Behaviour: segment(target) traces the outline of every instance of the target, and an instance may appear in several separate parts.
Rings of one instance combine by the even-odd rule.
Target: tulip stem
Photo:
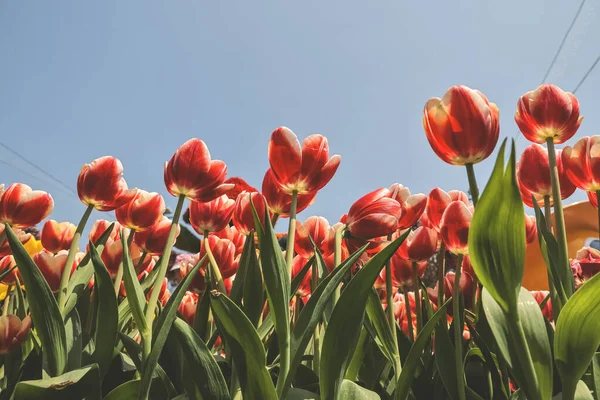
[[[437,302],[437,306],[440,308],[444,301],[444,292],[445,294],[444,288],[445,266],[446,257],[445,256],[446,250],[445,245],[442,241],[438,255],[438,289],[437,293],[438,297]]]
[[[344,228],[344,226],[340,226],[335,232],[334,239],[334,269],[341,264],[342,252],[342,243]],[[341,292],[339,284],[335,290],[333,304],[335,305],[339,299]]]
[[[394,360],[394,371],[397,379],[401,371],[401,364],[398,344],[396,322],[394,313],[392,271],[390,260],[387,260],[385,267],[386,278],[385,281],[386,287],[387,305],[386,312],[392,335],[394,347],[394,352],[393,356]],[[392,235],[388,235],[387,240],[392,241]]]
[[[296,231],[296,217],[297,201],[298,193],[295,189],[292,193],[289,220],[289,225],[287,238],[286,255],[286,262],[290,281],[291,281],[292,271],[292,267],[294,255],[295,229]]]
[[[544,196],[544,212],[546,225],[547,229],[551,232],[553,231],[551,215],[551,200],[550,202],[551,197],[549,195],[545,195],[547,196]]]
[[[274,228],[279,218],[279,214],[278,213],[274,213],[271,219],[271,223]]]
[[[217,286],[220,292],[227,295],[227,293],[222,276],[209,244],[209,234],[208,230],[204,230],[204,238],[203,238],[205,250],[208,258],[212,273],[212,277],[216,283]]]
[[[562,203],[556,155],[553,138],[548,138],[547,141],[550,173],[552,188],[552,197],[554,205],[554,212],[556,231],[556,236],[559,247],[559,263],[560,267],[559,271],[563,279],[563,284],[565,292],[568,298],[573,294],[574,288],[573,278],[568,259],[568,251],[566,231]]]
[[[115,278],[114,285],[115,294],[118,298],[124,271],[123,270],[123,262],[121,261],[118,268],[117,274]],[[122,234],[128,234],[127,245],[130,250],[132,244],[135,231],[132,228],[131,230],[123,229]],[[135,268],[137,274],[138,269],[142,264],[145,256],[145,252]]]
[[[422,317],[421,302],[421,298],[419,278],[418,270],[416,261],[412,261],[413,281],[413,290],[415,293],[416,312],[417,324],[417,335],[421,331],[422,327]]]
[[[465,388],[465,383],[463,365],[462,332],[464,327],[459,323],[462,319],[460,313],[460,280],[463,255],[459,254],[458,256],[454,280],[452,305],[453,303],[453,321],[454,333],[455,355],[455,368],[457,375],[457,381],[458,395],[459,399],[464,400],[466,399]]]
[[[317,323],[314,333],[313,342],[313,353],[312,368],[318,376],[320,370],[319,366],[320,362],[320,323]],[[311,293],[314,293],[319,284],[319,269],[317,263],[313,262],[311,269]]]
[[[178,224],[185,199],[185,195],[179,195],[177,204],[173,216],[173,218],[163,253],[159,263],[155,268],[159,268],[155,282],[151,290],[150,296],[145,315],[148,326],[152,328],[152,324],[158,299],[163,281],[166,275],[168,265],[173,245],[174,245]],[[144,359],[146,359],[151,348],[150,344],[143,346],[144,355]],[[147,341],[151,341],[151,334],[146,337]]]
[[[475,208],[479,199],[479,191],[476,180],[473,164],[471,163],[465,165],[467,171],[468,181],[470,190],[471,198],[474,206]]]
[[[79,242],[86,224],[94,208],[90,203],[87,207],[77,227],[72,241],[64,268],[62,272],[60,283],[60,288],[58,296],[58,300],[59,310],[63,311],[66,303],[67,298],[66,297],[68,289],[68,285],[73,263],[78,249]]]
[[[414,331],[412,321],[411,309],[409,299],[408,290],[405,285],[404,290],[404,298],[405,312],[407,320],[408,330],[408,336],[411,342],[412,344],[415,340],[414,335]]]

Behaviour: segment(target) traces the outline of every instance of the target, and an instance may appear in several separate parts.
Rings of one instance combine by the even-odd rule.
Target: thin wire
[[[40,182],[51,185],[56,188],[60,190],[64,193],[72,197],[72,193],[65,190],[64,188],[60,187],[52,182],[50,182],[25,170],[20,168],[9,162],[0,159],[0,164],[6,165],[21,173],[26,175],[39,181]]]
[[[592,65],[588,70],[581,80],[575,88],[572,93],[575,94],[577,91],[583,84],[587,78],[594,69],[596,66],[600,61],[600,55],[598,55],[598,56]]]
[[[582,0],[578,9],[570,25],[562,39],[562,40],[555,54],[553,59],[548,68],[541,82],[542,85],[548,77],[558,58],[558,57],[562,50],[570,33],[576,22],[585,4],[586,0]]]
[[[2,142],[0,142],[0,145],[13,154],[48,177],[57,183],[70,192],[70,194],[77,196],[77,194],[64,182],[48,172],[36,164],[32,162],[19,153]]]

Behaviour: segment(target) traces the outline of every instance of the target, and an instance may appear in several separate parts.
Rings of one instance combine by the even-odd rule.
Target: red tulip
[[[7,354],[12,350],[20,347],[27,337],[31,329],[31,318],[28,314],[22,321],[17,315],[4,315],[0,317],[0,354]]]
[[[242,192],[237,198],[232,218],[235,227],[242,233],[247,236],[255,227],[254,222],[254,218],[251,205],[251,201],[255,208],[259,219],[263,228],[265,223],[266,201],[263,195],[257,192],[250,193]]]
[[[289,128],[280,127],[272,132],[268,150],[269,163],[276,181],[285,192],[290,194],[294,191],[303,194],[320,190],[329,182],[335,173],[341,161],[341,156],[337,155],[329,158],[329,148],[327,139],[321,135],[316,134],[308,137],[303,141],[302,148],[296,136]]]
[[[101,255],[101,258],[105,265],[112,279],[114,279],[118,272],[120,264],[123,260],[123,248],[121,240],[113,240],[109,238],[106,243],[103,251]],[[129,249],[134,268],[138,265],[137,261],[141,258],[142,251],[136,243],[132,243]],[[147,255],[144,261],[145,266],[150,262],[151,256]],[[145,268],[143,264],[138,272]]]
[[[245,243],[246,236],[241,233],[235,226],[226,226],[223,230],[213,233],[214,235],[223,239],[227,239],[231,241],[234,245],[236,249],[236,257],[242,254]]]
[[[530,291],[531,294],[540,306],[550,293],[547,291],[540,290],[538,291]],[[542,309],[542,313],[549,321],[553,321],[553,317],[551,300],[549,298]]]
[[[162,216],[160,220],[147,230],[140,232],[136,231],[134,235],[134,243],[138,245],[141,249],[151,255],[158,255],[162,254],[166,245],[169,232],[171,227],[172,221],[165,216]],[[176,239],[180,233],[180,225],[178,224],[176,228]]]
[[[308,297],[311,293],[311,288],[312,272],[310,268],[309,268],[298,288],[296,294],[301,297]],[[292,269],[292,279],[296,277],[304,267],[308,261],[308,259],[300,255],[296,255],[293,260]]]
[[[68,251],[62,250],[55,254],[52,253],[45,250],[42,251],[34,255],[32,259],[39,269],[53,292],[57,292],[60,287],[60,282],[63,269],[64,270],[68,255]],[[77,253],[74,261],[71,267],[71,275],[83,257],[85,253]]]
[[[565,92],[555,85],[543,84],[533,91],[526,93],[519,99],[515,116],[515,120],[522,133],[529,141],[542,144],[546,142],[547,138],[553,138],[555,144],[563,143],[574,135],[578,129],[583,118],[579,113],[579,103],[576,97],[571,93]]]
[[[391,234],[397,230],[402,209],[398,202],[390,197],[390,190],[382,188],[374,191],[364,196],[355,202],[350,209],[346,221],[347,228],[352,236],[364,239],[370,239]]]
[[[452,190],[447,193],[439,188],[434,188],[429,194],[426,209],[426,214],[429,227],[434,228],[438,233],[440,229],[442,217],[444,212],[450,203],[454,201],[460,201],[468,205],[469,203],[467,194],[461,191],[456,190]]]
[[[233,276],[237,271],[238,263],[236,262],[235,251],[235,245],[227,239],[222,239],[214,235],[209,235],[208,238],[210,249],[214,257],[222,276],[224,279]],[[199,255],[200,259],[206,254],[204,239],[201,244],[201,247]]]
[[[421,193],[412,195],[409,189],[395,182],[389,189],[391,198],[399,202],[402,210],[399,222],[399,229],[406,229],[412,227],[419,219],[425,210],[427,203],[427,196]]]
[[[101,219],[96,221],[92,227],[89,234],[89,239],[92,243],[96,243],[109,227],[113,223],[106,220]],[[113,240],[113,241],[120,240],[120,234],[122,227],[118,222],[114,222],[115,225],[110,233],[109,238]]]
[[[402,257],[402,256],[398,250],[390,259],[390,265],[392,269],[392,283],[394,287],[401,288],[407,285],[412,285],[413,281],[413,277],[412,262]],[[427,261],[417,262],[417,269],[419,276],[423,275],[427,266]]]
[[[186,291],[180,304],[178,307],[178,311],[191,326],[193,323],[196,311],[198,299],[198,295],[190,291]]]
[[[600,189],[600,136],[584,137],[577,141],[573,147],[568,146],[563,149],[562,156],[562,160],[569,180],[577,187],[586,191],[595,192]]]
[[[583,279],[587,280],[591,278],[600,271],[600,251],[593,248],[588,247],[584,247],[577,252],[576,257],[573,261],[577,263],[579,267],[580,273]]]
[[[423,125],[427,138],[434,152],[445,162],[454,165],[475,164],[487,158],[492,152],[496,145],[499,135],[499,111],[494,103],[490,103],[486,97],[480,92],[464,86],[453,86],[444,94],[443,98],[432,98],[426,103],[424,108]]]
[[[443,241],[447,249],[454,254],[466,254],[468,250],[468,234],[473,212],[462,201],[453,201],[446,209],[443,215],[441,225],[441,229],[440,233]]]
[[[0,259],[0,273],[7,271],[16,266],[16,263],[12,255],[8,255]],[[16,279],[18,271],[18,269],[16,268],[3,278],[2,282],[6,284],[13,285],[16,283]]]
[[[282,217],[288,217],[291,210],[292,195],[283,191],[283,190],[277,183],[274,175],[272,169],[268,169],[264,177],[262,185],[262,192],[272,213],[277,214]],[[317,191],[313,191],[305,194],[299,194],[297,198],[297,205],[296,212],[298,213],[304,210],[309,206],[313,204],[317,195]]]
[[[235,201],[240,193],[244,191],[249,192],[257,192],[258,190],[251,186],[243,179],[239,177],[229,177],[225,182],[225,184],[231,184],[235,186],[228,190],[225,194],[229,198]]]
[[[80,200],[87,205],[91,205],[96,209],[100,211],[112,211],[131,200],[136,191],[129,191],[126,182],[123,177],[123,167],[119,159],[110,156],[106,156],[94,160],[89,164],[85,164],[82,168],[79,174],[77,184],[77,189]]]
[[[208,149],[204,142],[195,138],[189,140],[180,147],[165,165],[164,174],[164,179],[167,189],[171,195],[176,196],[183,195],[192,200],[207,202],[212,200],[224,194],[235,187],[235,185],[224,183],[226,178],[227,168],[224,162],[219,160],[212,160]]]
[[[235,200],[229,199],[227,195],[222,195],[214,200],[204,203],[192,201],[190,205],[190,222],[193,227],[198,233],[203,235],[206,231],[211,232],[221,231],[229,224],[235,207]]]
[[[52,253],[56,253],[61,250],[69,250],[74,235],[76,230],[76,226],[69,222],[65,222],[59,223],[54,220],[48,220],[44,225],[41,234],[41,242],[44,248]]]
[[[415,231],[410,232],[398,250],[402,257],[412,261],[426,261],[435,253],[437,249],[438,235],[436,231],[430,228],[424,227],[418,227]]]
[[[465,254],[461,265],[462,267],[461,271],[464,273],[469,274],[472,278],[476,279],[477,278],[476,274],[473,269],[473,267],[470,261],[470,258],[468,254]]]
[[[161,304],[164,307],[168,301],[171,295],[170,291],[167,289],[168,279],[164,278],[162,283],[160,289],[158,300]],[[149,290],[146,295],[146,300],[150,299],[151,292]]]
[[[30,240],[32,239],[32,235],[23,231],[22,229],[11,228],[21,243],[24,245]],[[5,240],[0,241],[0,257],[3,257],[12,254],[12,251],[9,244],[8,240],[4,239]],[[4,234],[5,225],[0,222],[0,235]]]
[[[174,267],[175,268],[179,267],[180,275],[183,279],[195,266],[201,259],[199,253],[195,254],[182,254],[177,257]],[[205,264],[199,269],[197,274],[192,279],[189,289],[195,293],[200,293],[204,292],[206,287],[205,276],[206,271],[205,267],[206,265],[206,261]]]
[[[533,193],[523,186],[523,185],[519,180],[517,175],[517,182],[520,193],[523,203],[529,207],[533,208],[534,204],[532,200],[532,195],[535,200],[538,206],[543,207],[544,205],[544,197],[540,195]],[[552,205],[552,198],[551,203]]]
[[[128,202],[116,209],[115,213],[117,219],[122,226],[137,231],[143,231],[150,228],[162,218],[166,208],[164,200],[162,196],[155,192],[150,193],[144,190],[137,189],[133,198]]]
[[[596,192],[586,192],[588,199],[590,203],[593,207],[598,208],[598,201],[597,197]]]
[[[537,238],[537,227],[536,220],[535,216],[533,216],[525,215],[526,237],[526,243],[529,244],[533,243]]]
[[[295,252],[308,260],[314,253],[313,246],[310,239],[310,237],[323,255],[326,251],[323,245],[328,236],[330,228],[329,223],[324,217],[311,216],[303,223],[298,221],[296,225],[296,239],[294,245]]]
[[[546,148],[537,144],[532,144],[524,150],[517,166],[517,178],[521,190],[522,198],[529,194],[529,203],[531,203],[531,197],[532,193],[536,198],[543,198],[545,196],[552,196],[552,188],[550,178],[550,172],[548,156],[548,152]],[[574,193],[575,187],[568,178],[561,158],[562,150],[556,150],[557,164],[562,199],[566,199]]]
[[[48,216],[52,211],[54,207],[54,202],[51,196],[46,192],[37,190],[33,191],[30,186],[20,183],[12,183],[4,192],[0,200],[0,222],[4,223],[8,223],[15,228],[24,228],[36,225]]]
[[[463,295],[465,308],[470,309],[473,307],[474,290],[476,290],[476,286],[474,284],[473,278],[470,274],[462,272],[460,278],[459,287],[460,285],[460,291]],[[444,281],[444,290],[446,298],[449,298],[453,296],[453,291],[455,279],[455,271],[451,271],[445,274]],[[447,308],[449,315],[452,315],[452,306]]]

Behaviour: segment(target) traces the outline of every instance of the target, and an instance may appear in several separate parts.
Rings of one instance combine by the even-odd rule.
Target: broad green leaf
[[[246,271],[243,283],[243,308],[244,312],[248,317],[254,326],[258,326],[259,320],[263,311],[264,301],[264,295],[262,274],[254,246],[254,235],[252,233],[245,239],[251,243],[250,249],[247,260]]]
[[[262,399],[269,400],[278,398],[270,376],[266,366],[266,356],[264,347],[252,323],[233,301],[216,291],[211,293],[211,306],[214,313],[217,325],[225,340],[233,358],[244,398],[253,399]]]
[[[546,329],[545,320],[537,303],[533,297],[526,289],[522,288],[519,296],[518,309],[520,321],[527,343],[527,348],[521,348],[516,339],[514,321],[505,315],[499,304],[494,300],[489,292],[484,288],[482,295],[483,306],[487,320],[501,354],[511,368],[515,379],[524,393],[528,394],[530,398],[535,398],[535,392],[540,393],[542,400],[552,397],[553,381],[552,354]],[[526,377],[525,367],[520,361],[521,355],[529,352],[538,382],[538,388],[532,387],[532,383]]]
[[[455,362],[455,349],[448,332],[448,325],[446,320],[442,319],[438,324],[435,330],[435,363],[440,377],[449,397],[453,400],[458,398],[457,376]]]
[[[294,388],[290,389],[286,397],[284,398],[287,400],[319,400],[320,398],[318,394],[310,392],[310,391],[302,389],[297,388]]]
[[[381,398],[378,394],[365,388],[358,385],[350,380],[344,379],[340,385],[339,398],[346,400],[380,400]]]
[[[589,389],[583,381],[579,381],[577,384],[575,393],[574,393],[573,397],[568,397],[562,393],[560,393],[553,397],[552,400],[566,400],[570,399],[577,400],[594,400],[594,396],[592,394]]]
[[[82,330],[81,321],[77,309],[73,309],[65,318],[65,330],[67,342],[67,366],[66,371],[69,371],[81,368],[82,360],[82,350],[83,345],[82,340]]]
[[[396,366],[399,362],[396,363],[395,358],[397,358],[397,351],[393,336],[393,334],[380,300],[374,287],[368,297],[366,312],[367,316],[373,327],[382,346],[381,347],[382,352],[391,363],[395,370],[395,376],[399,376],[400,371],[398,371]]]
[[[61,375],[65,370],[67,362],[67,343],[65,327],[63,323],[63,319],[54,296],[44,277],[10,227],[7,225],[5,231],[16,263],[19,267],[19,271],[26,289],[31,317],[37,333],[42,344],[49,375],[54,376]]]
[[[147,360],[144,361],[141,383],[140,400],[144,399],[148,396],[148,392],[152,378],[160,356],[172,325],[176,318],[177,310],[184,296],[187,289],[198,272],[206,257],[205,255],[186,275],[179,284],[169,299],[165,307],[158,317],[153,331],[152,348]]]
[[[594,388],[594,392],[596,396],[596,400],[598,400],[598,396],[600,396],[600,353],[596,352],[598,353],[595,353],[592,359],[592,375]]]
[[[139,392],[141,380],[137,379],[136,380],[128,381],[120,385],[111,391],[103,400],[129,400],[136,399]]]
[[[469,230],[469,256],[477,277],[504,311],[516,310],[523,274],[526,242],[525,237],[525,225],[523,204],[516,181],[515,168],[516,152],[513,140],[509,162],[505,171],[504,164],[505,139],[500,149],[493,172],[477,205]]]
[[[251,253],[254,248],[254,232],[252,234],[246,237],[235,278],[233,282],[229,297],[241,308],[242,304],[243,290],[247,272],[247,267],[250,262],[249,260]]]
[[[578,382],[581,378],[590,364],[600,344],[600,304],[600,273],[596,275],[580,287],[567,302],[561,312],[556,328],[554,343],[554,353],[556,365],[561,377],[563,385],[563,393],[574,393]]]
[[[390,258],[403,242],[409,232],[409,230],[368,261],[346,286],[341,295],[333,311],[323,340],[320,376],[320,387],[321,395],[328,399],[338,399],[340,386],[343,380],[355,346],[358,340],[364,317],[368,296],[378,276],[386,261]]]
[[[148,324],[145,318],[144,309],[146,305],[146,300],[134,269],[129,251],[129,247],[127,243],[126,235],[122,235],[121,239],[123,248],[123,281],[127,296],[128,304],[136,324],[141,332],[145,332],[152,328],[148,326]]]
[[[76,399],[98,400],[101,399],[101,381],[97,363],[66,373],[56,377],[38,380],[22,381],[17,384],[13,393],[11,399],[16,400],[53,400]]]
[[[446,308],[450,301],[448,299],[431,317],[420,332],[412,346],[408,355],[402,367],[402,371],[398,380],[394,396],[395,400],[404,400],[408,398],[409,392],[418,367],[420,363],[421,355],[430,340],[431,335],[441,319],[446,316]]]
[[[104,377],[112,361],[113,355],[113,350],[117,339],[118,319],[118,307],[117,300],[111,278],[95,246],[90,242],[90,248],[91,258],[95,274],[95,279],[94,283],[96,292],[98,297],[98,306],[96,318],[95,344],[94,359],[99,365],[101,377]]]
[[[358,375],[362,364],[365,357],[365,349],[367,340],[369,335],[367,329],[363,326],[360,332],[359,338],[353,350],[352,358],[351,359],[346,370],[345,376],[345,380],[354,381],[359,379]]]
[[[195,331],[202,339],[205,343],[211,336],[211,331],[212,325],[210,311],[210,295],[208,291],[205,291],[201,296],[199,295],[198,301],[196,305],[196,311],[194,316],[193,327]]]
[[[171,333],[175,339],[176,345],[180,346],[185,359],[185,363],[188,371],[193,371],[195,382],[203,398],[208,399],[223,400],[230,399],[228,388],[221,371],[214,357],[208,348],[192,328],[180,318],[175,319]]]

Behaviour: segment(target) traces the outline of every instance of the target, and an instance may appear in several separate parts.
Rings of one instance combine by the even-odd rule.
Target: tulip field
[[[514,120],[525,139],[533,143],[517,155],[514,139],[499,143],[499,109],[480,92],[464,86],[453,86],[441,97],[426,101],[422,117],[425,136],[437,156],[447,164],[464,168],[468,194],[458,190],[443,191],[434,181],[428,194],[414,194],[397,182],[363,195],[335,222],[315,215],[299,221],[296,214],[311,207],[317,195],[343,166],[340,155],[330,155],[328,139],[316,133],[301,140],[287,127],[276,128],[265,146],[269,164],[259,192],[240,177],[228,177],[226,162],[212,158],[204,141],[194,138],[182,144],[164,166],[164,183],[176,206],[170,213],[161,194],[128,188],[120,160],[107,155],[83,166],[76,181],[82,216],[77,223],[49,220],[55,204],[51,195],[18,182],[0,188],[0,269],[2,312],[0,319],[0,399],[243,399],[247,400],[298,399],[453,399],[600,400],[600,251],[587,247],[569,255],[562,202],[578,189],[586,191],[591,204],[597,208],[600,191],[600,135],[572,140],[582,122],[576,97],[546,83],[518,99]],[[547,283],[548,291],[522,288],[527,246],[539,246],[546,268],[540,280]],[[476,182],[475,170],[480,162],[495,163],[488,182]],[[116,221],[89,219],[93,211],[115,211]],[[39,241],[30,228],[41,225]]]

